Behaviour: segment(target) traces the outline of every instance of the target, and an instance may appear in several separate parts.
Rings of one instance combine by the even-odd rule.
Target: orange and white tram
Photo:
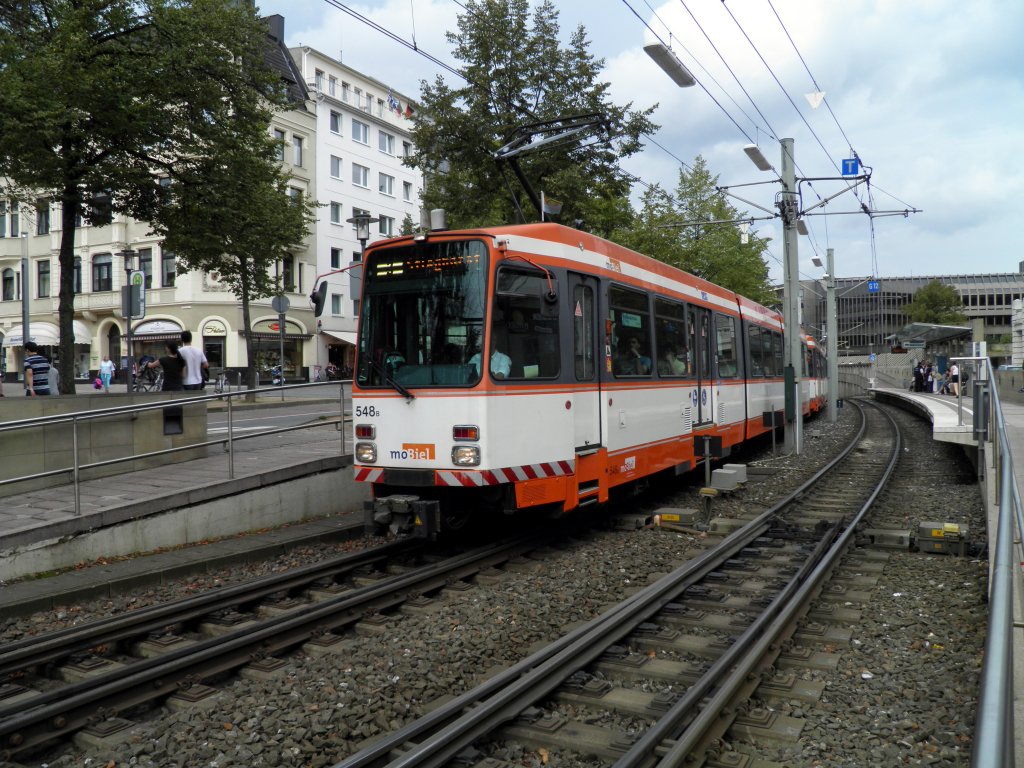
[[[696,467],[711,437],[717,456],[727,456],[732,447],[771,428],[767,415],[783,411],[783,328],[780,314],[716,285],[595,236],[550,222],[458,231],[437,231],[375,243],[365,252],[353,402],[356,480],[372,483],[375,498],[438,500],[443,526],[455,528],[473,515],[543,506],[563,511],[606,500],[612,490],[660,472],[684,473]],[[820,406],[824,366],[813,340],[806,339],[801,392],[804,412]]]

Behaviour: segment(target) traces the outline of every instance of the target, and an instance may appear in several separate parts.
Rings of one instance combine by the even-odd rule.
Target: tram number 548
[[[375,406],[371,405],[364,406],[358,404],[355,408],[355,417],[361,417],[374,418],[378,417],[382,414]]]

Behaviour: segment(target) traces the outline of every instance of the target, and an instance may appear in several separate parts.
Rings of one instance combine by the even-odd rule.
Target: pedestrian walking
[[[199,390],[203,389],[205,378],[204,373],[210,368],[203,350],[191,346],[192,334],[188,329],[181,332],[181,346],[178,351],[187,366],[187,372],[183,381],[183,390]]]
[[[39,347],[35,342],[27,341],[23,344],[26,355],[23,363],[25,372],[25,396],[47,396],[51,395],[50,382],[51,366],[49,360],[39,353]]]
[[[110,360],[109,355],[104,354],[99,369],[100,378],[104,392],[109,394],[109,388],[115,368],[114,363]]]
[[[956,397],[959,393],[959,365],[954,361],[949,370],[950,376],[950,384],[951,394]]]

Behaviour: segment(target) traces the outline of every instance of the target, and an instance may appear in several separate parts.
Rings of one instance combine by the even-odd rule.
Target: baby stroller
[[[133,390],[139,392],[144,392],[159,391],[162,385],[162,373],[157,369],[149,368],[148,363],[155,361],[155,357],[148,355],[143,355],[138,361],[134,378]]]

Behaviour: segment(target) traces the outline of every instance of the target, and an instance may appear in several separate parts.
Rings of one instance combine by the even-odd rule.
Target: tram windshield
[[[487,245],[479,240],[425,242],[371,251],[363,268],[363,275],[357,380],[361,386],[388,386],[403,390],[419,387],[473,385],[480,379],[480,373],[472,358],[479,351],[483,337],[487,259]]]

